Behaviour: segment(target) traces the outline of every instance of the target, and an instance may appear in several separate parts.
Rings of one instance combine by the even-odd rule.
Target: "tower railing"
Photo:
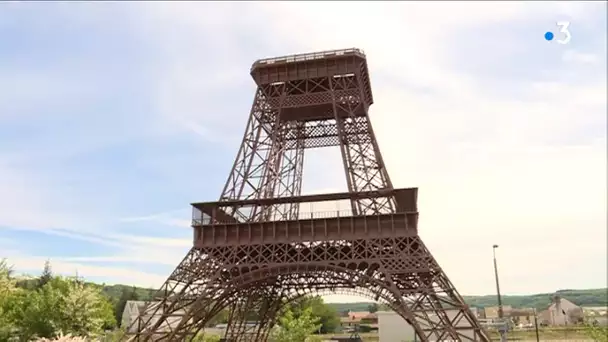
[[[349,55],[353,54],[358,56],[362,58],[367,58],[363,50],[355,48],[346,49],[330,50],[312,53],[307,53],[290,55],[278,57],[261,59],[254,62],[251,68],[251,71],[257,67],[278,63],[288,63],[327,58],[336,56]]]
[[[237,224],[250,222],[252,217],[257,217],[256,222],[267,221],[280,221],[299,220],[381,215],[394,213],[409,214],[417,212],[417,188],[400,189],[354,193],[341,193],[260,199],[250,200],[236,200],[199,203],[193,203],[192,226],[220,224]],[[351,201],[367,201],[376,197],[395,197],[398,207],[391,212],[356,212],[352,210]],[[269,213],[267,216],[263,215],[265,211]]]

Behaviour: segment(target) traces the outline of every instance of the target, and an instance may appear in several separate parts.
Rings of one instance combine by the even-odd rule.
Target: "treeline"
[[[500,296],[504,305],[509,305],[515,308],[535,308],[538,310],[545,310],[551,303],[552,297],[557,294],[561,297],[579,306],[608,306],[608,288],[601,289],[573,290],[559,290],[554,293],[549,293],[520,296]],[[487,296],[464,296],[465,301],[472,306],[481,307],[497,306],[497,299],[495,295],[489,295]]]
[[[45,264],[40,276],[27,279],[16,279],[5,261],[0,259],[0,342],[5,341],[11,336],[25,341],[37,337],[52,338],[60,333],[81,336],[94,336],[109,331],[117,331],[120,325],[127,300],[147,301],[152,300],[155,290],[123,285],[108,285],[85,282],[77,277],[62,277],[53,275],[50,263]],[[289,306],[291,319],[308,319],[310,326],[315,326],[316,333],[332,333],[340,327],[340,316],[345,316],[350,311],[363,311],[374,312],[388,309],[383,305],[369,302],[347,303],[324,303],[321,297],[307,297]],[[580,306],[606,306],[608,302],[608,289],[596,289],[592,290],[564,290],[556,292],[562,297]],[[503,296],[503,304],[515,307],[532,307],[542,310],[548,306],[554,293],[525,296]],[[465,301],[472,306],[481,308],[496,305],[496,296],[466,296]],[[209,322],[210,326],[228,322],[228,313],[225,309]],[[247,319],[256,320],[257,312],[252,312]]]
[[[116,320],[111,302],[103,294],[98,287],[88,285],[77,277],[61,277],[52,275],[50,265],[47,263],[41,276],[34,282],[23,284],[26,288],[17,286],[17,282],[5,260],[0,260],[0,341],[28,341],[38,338],[52,338],[62,334],[69,334],[77,336],[95,336],[116,328]],[[113,338],[109,335],[107,341]]]
[[[601,289],[571,290],[559,290],[554,293],[548,293],[528,295],[514,296],[509,295],[501,297],[504,305],[509,305],[515,308],[535,308],[538,310],[544,310],[550,305],[552,296],[557,294],[579,306],[608,306],[608,288]],[[102,291],[110,300],[115,305],[120,305],[121,297],[124,299],[128,297],[124,293],[135,293],[132,297],[135,300],[150,300],[154,294],[155,290],[123,285],[95,285],[101,287]],[[356,302],[352,303],[325,303],[339,314],[343,316],[349,311],[358,312],[368,311],[370,312],[387,310],[387,307],[370,302]],[[486,295],[484,296],[463,296],[466,303],[474,307],[481,308],[494,306],[498,305],[496,295]],[[116,320],[121,320],[118,316]]]
[[[39,277],[24,279],[17,279],[5,260],[0,259],[0,342],[19,340],[28,341],[39,338],[53,338],[62,335],[90,337],[103,337],[103,341],[115,341],[121,336],[120,325],[126,302],[132,300],[148,301],[152,299],[155,290],[119,285],[108,286],[87,282],[78,277],[63,277],[53,275],[51,265],[48,261]],[[330,306],[324,303],[322,297],[304,297],[290,304],[273,331],[272,342],[294,342],[312,334],[334,332],[340,327],[340,320],[337,312]],[[223,310],[208,325],[214,325],[228,322],[228,310]],[[196,341],[212,341],[219,340],[218,336],[202,336]],[[254,321],[258,319],[258,312],[250,312],[247,319]]]

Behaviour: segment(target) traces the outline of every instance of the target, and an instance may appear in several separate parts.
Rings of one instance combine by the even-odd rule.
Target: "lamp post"
[[[536,341],[539,342],[539,333],[538,329],[537,312],[535,307],[534,310],[534,321],[535,327]]]
[[[506,342],[506,331],[507,327],[504,319],[504,315],[501,296],[500,291],[497,262],[496,255],[496,250],[499,246],[495,244],[493,247],[493,259],[495,278],[497,295],[498,305],[498,316],[501,323],[505,323],[503,327],[499,329],[502,342]]]

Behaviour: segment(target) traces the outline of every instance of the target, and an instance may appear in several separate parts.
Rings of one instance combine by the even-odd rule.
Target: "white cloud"
[[[13,265],[15,269],[17,269],[34,274],[38,274],[47,260],[51,262],[53,273],[66,276],[73,276],[77,275],[86,279],[92,277],[106,279],[105,284],[126,284],[150,288],[157,288],[165,281],[166,276],[139,271],[131,268],[126,268],[99,266],[74,262],[69,262],[41,257],[23,256],[12,256],[7,260],[9,265]]]
[[[67,211],[68,206],[62,200],[65,196],[57,196],[59,192],[48,179],[23,172],[18,172],[0,163],[0,209],[0,230],[5,229],[16,231],[24,231],[39,232],[76,240],[91,242],[96,244],[118,248],[120,255],[111,257],[136,263],[177,264],[192,243],[191,239],[165,238],[131,235],[117,232],[109,223],[103,224],[103,219],[93,216],[82,217],[75,211]],[[34,265],[22,262],[28,257],[21,255],[19,244],[13,239],[0,240],[0,258],[18,255],[21,262],[16,263],[16,267],[23,270],[22,265]],[[170,217],[171,212],[167,212],[160,215],[126,219],[126,221],[149,220],[159,217],[163,218],[163,223],[175,226],[185,227],[189,226],[189,222]],[[30,256],[36,261],[44,256]],[[82,259],[83,263],[94,259]]]
[[[153,222],[153,223],[171,226],[177,227],[190,228],[191,226],[191,220],[181,218],[186,211],[182,209],[167,211],[159,213],[151,214],[142,216],[121,218],[120,221],[129,223],[130,222]]]
[[[65,215],[59,214],[53,210],[54,204],[51,200],[54,196],[44,181],[37,177],[27,173],[27,170],[17,170],[4,164],[2,159],[0,159],[0,198],[0,226],[27,227],[40,229],[53,228],[59,228],[63,226],[72,226],[76,223],[73,215]]]
[[[563,53],[562,59],[566,62],[572,62],[584,64],[596,64],[601,62],[601,58],[597,54],[587,53],[578,52],[574,50],[568,50]]]

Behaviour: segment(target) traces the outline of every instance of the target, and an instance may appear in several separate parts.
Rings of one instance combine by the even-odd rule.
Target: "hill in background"
[[[608,306],[608,288],[602,289],[572,290],[560,290],[555,293],[550,293],[516,296],[502,296],[503,305],[510,305],[516,308],[535,308],[539,310],[545,310],[551,302],[551,298],[554,294],[558,294],[562,297],[580,306]],[[465,302],[474,307],[483,308],[497,305],[497,300],[496,295],[487,295],[483,296],[464,296]],[[357,302],[353,303],[328,303],[328,305],[336,309],[337,312],[356,311],[368,311],[373,302]],[[115,285],[111,286],[104,286],[104,292],[111,298],[112,302],[116,303],[124,291],[132,291],[133,287],[122,285]],[[149,300],[153,295],[155,291],[141,288],[135,288],[140,300]]]
[[[535,308],[538,310],[543,310],[547,308],[551,302],[551,298],[555,293],[579,306],[608,306],[608,288],[601,289],[573,290],[561,290],[551,293],[515,296],[501,296],[503,305],[509,305],[515,308]],[[486,295],[484,296],[463,296],[464,300],[471,306],[481,308],[495,306],[497,305],[497,299],[496,295]],[[369,306],[374,303],[369,302],[358,302],[354,303],[327,303],[339,312],[354,311],[369,311]]]
[[[600,289],[572,290],[561,290],[551,293],[515,296],[502,296],[503,305],[509,305],[515,308],[535,308],[539,310],[545,310],[551,302],[551,298],[554,294],[558,294],[562,297],[580,306],[608,306],[608,288]],[[125,285],[116,285],[94,284],[103,288],[103,293],[107,295],[112,303],[116,306],[124,292],[135,292],[138,299],[145,301],[150,300],[154,294],[155,290],[136,287]],[[474,307],[483,308],[497,305],[497,300],[496,295],[487,295],[483,296],[463,296],[465,302]],[[358,311],[368,311],[373,302],[357,302],[353,303],[328,303],[328,305],[336,309],[337,312]],[[37,278],[22,279],[18,282],[18,286],[25,288],[33,288]],[[383,309],[381,305],[380,310]]]

